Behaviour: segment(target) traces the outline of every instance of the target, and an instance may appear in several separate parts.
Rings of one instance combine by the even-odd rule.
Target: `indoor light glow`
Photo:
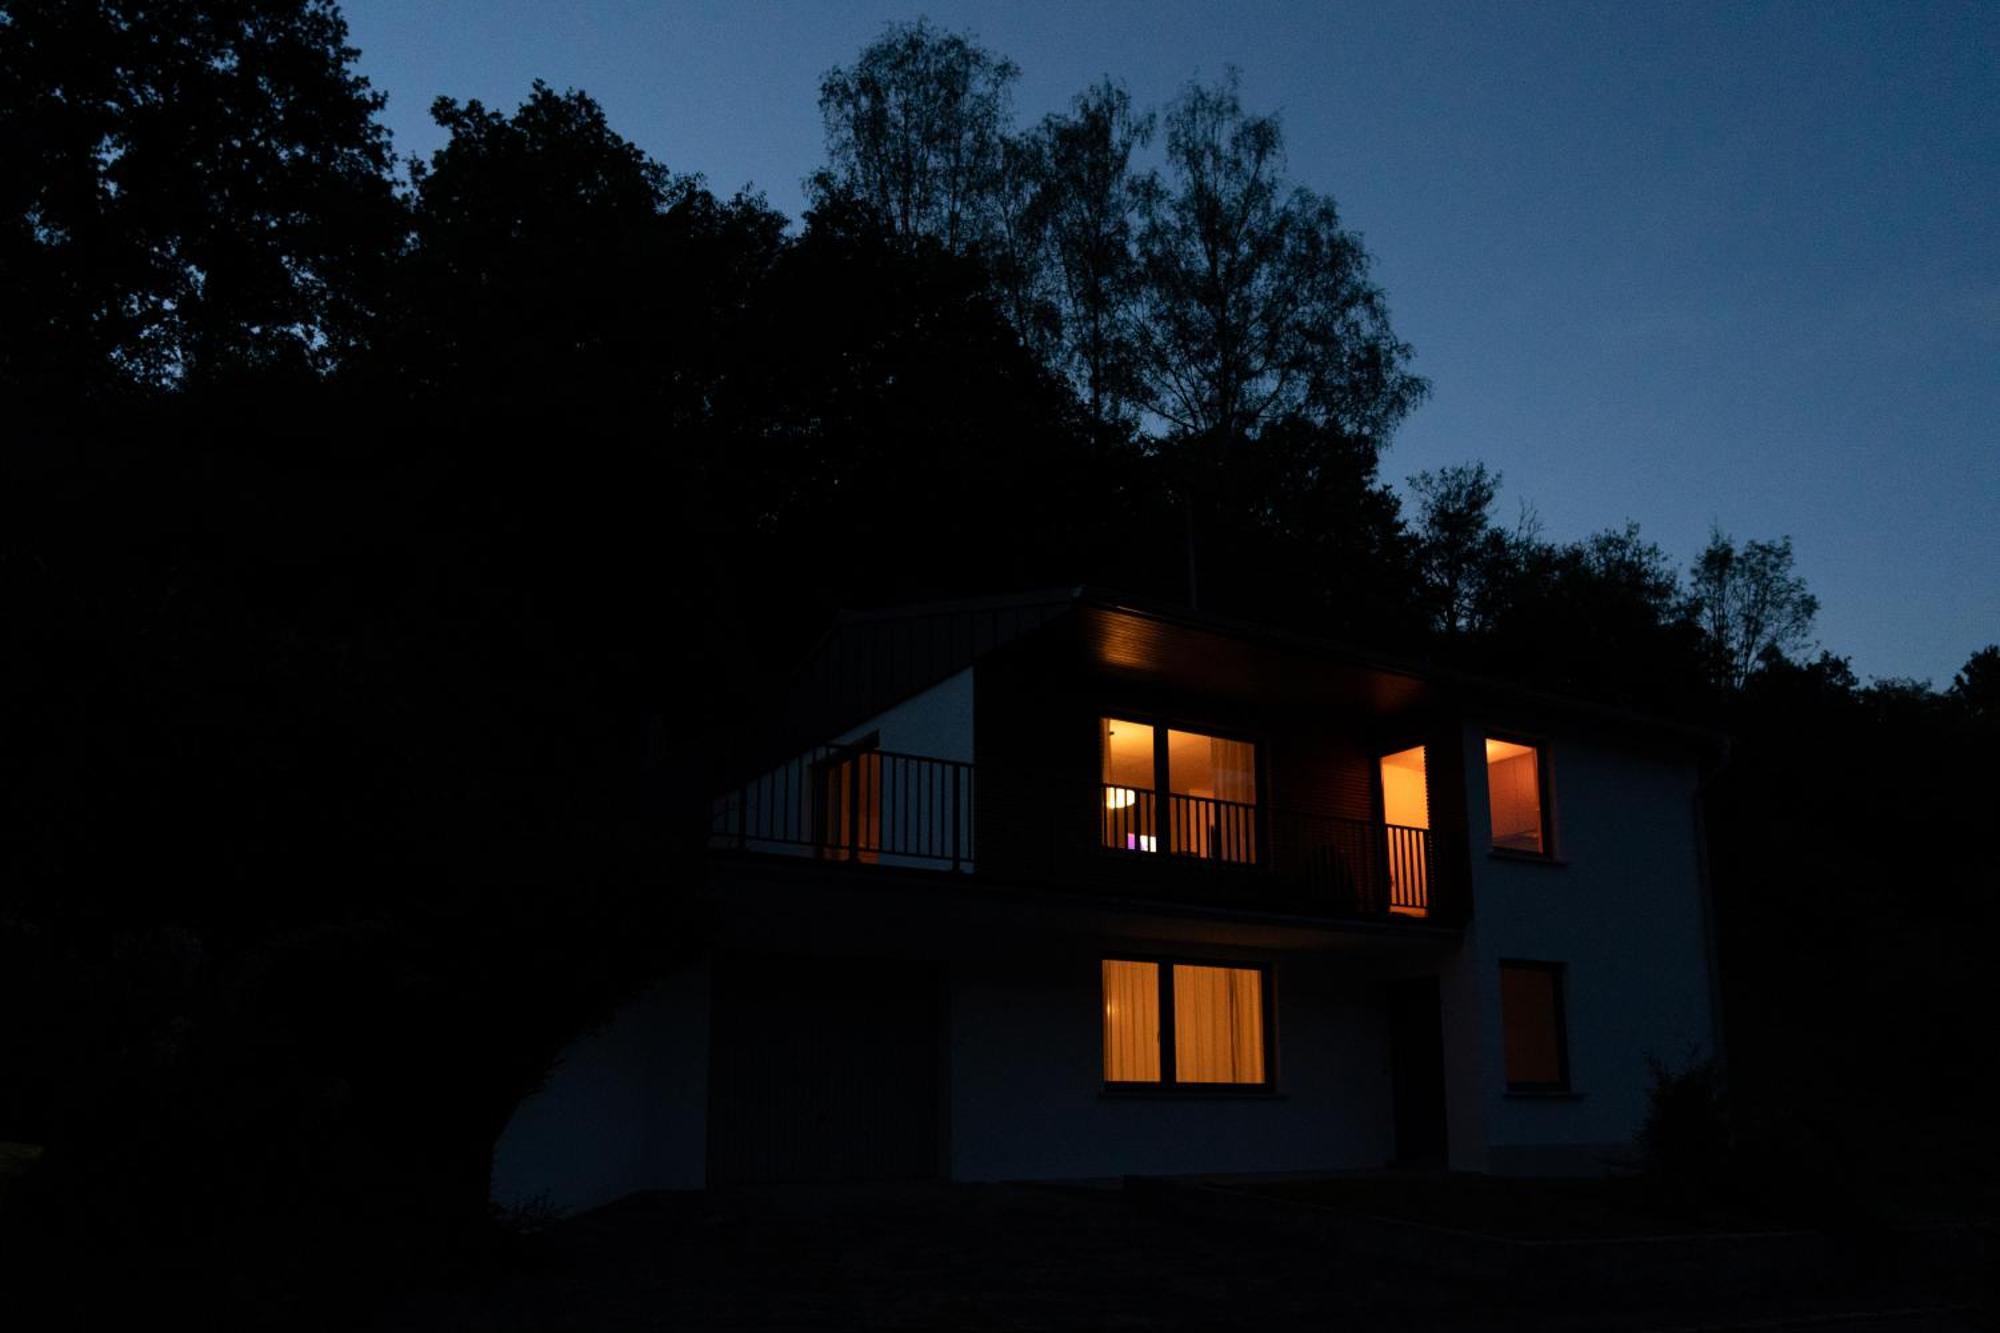
[[[1129,807],[1135,804],[1138,796],[1133,788],[1108,788],[1106,792],[1106,804],[1109,809],[1121,809]]]

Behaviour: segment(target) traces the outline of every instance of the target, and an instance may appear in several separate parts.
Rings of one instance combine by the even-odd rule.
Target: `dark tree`
[[[984,241],[994,229],[992,198],[1005,168],[1005,142],[1011,118],[1010,89],[1020,70],[1010,61],[983,48],[969,35],[943,33],[921,18],[912,23],[892,23],[858,57],[852,68],[832,68],[821,81],[820,106],[826,129],[829,166],[811,180],[814,195],[822,205],[838,194],[850,195],[875,210],[901,240],[929,238],[954,251]]]
[[[1075,97],[1068,113],[1048,116],[1030,138],[1038,177],[1034,205],[1061,332],[1054,346],[1057,361],[1076,386],[1093,422],[1127,422],[1140,395],[1137,318],[1141,272],[1133,245],[1140,187],[1131,156],[1152,139],[1154,117],[1135,113],[1125,90],[1107,79]]]
[[[1418,560],[1436,631],[1449,639],[1480,625],[1493,583],[1502,576],[1511,554],[1507,535],[1494,525],[1491,512],[1502,478],[1479,462],[1419,473],[1408,480],[1420,503],[1416,526]]]
[[[1793,571],[1793,555],[1789,536],[1773,541],[1750,540],[1738,548],[1732,538],[1716,530],[1690,570],[1689,611],[1704,631],[1713,676],[1718,687],[1738,691],[1770,655],[1784,656],[1802,649],[1809,639],[1819,603]]]
[[[1343,227],[1332,200],[1286,182],[1282,134],[1277,118],[1243,111],[1233,70],[1221,84],[1189,86],[1164,114],[1167,178],[1147,188],[1138,245],[1146,281],[1138,347],[1146,409],[1183,433],[1233,444],[1266,422],[1296,416],[1381,446],[1426,391],[1425,382],[1408,369],[1412,351],[1390,329],[1384,296],[1369,280],[1369,260],[1358,236]]]
[[[0,21],[0,300],[9,313],[0,337],[0,382],[62,395],[117,385],[156,387],[210,382],[247,369],[326,370],[353,350],[400,224],[389,178],[389,138],[375,117],[383,101],[354,70],[345,24],[332,0],[197,0],[171,6],[124,0],[7,0]]]

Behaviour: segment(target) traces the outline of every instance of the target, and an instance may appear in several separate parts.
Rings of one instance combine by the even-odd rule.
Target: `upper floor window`
[[[1547,855],[1550,850],[1546,793],[1546,766],[1541,747],[1487,737],[1485,741],[1492,846],[1498,850]]]
[[[1378,764],[1384,827],[1381,835],[1386,854],[1388,909],[1394,915],[1423,916],[1428,912],[1430,870],[1429,803],[1426,748],[1418,746],[1384,755]]]
[[[1257,861],[1256,805],[1257,801],[1256,750],[1251,742],[1116,718],[1101,718],[1100,724],[1104,846],[1140,851],[1167,850],[1185,855],[1247,863]]]

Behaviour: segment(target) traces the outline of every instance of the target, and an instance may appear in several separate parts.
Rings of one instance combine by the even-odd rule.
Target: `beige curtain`
[[[1254,969],[1175,965],[1173,969],[1176,1080],[1185,1083],[1261,1083],[1265,1081],[1261,973]]]
[[[1107,1082],[1157,1082],[1161,1081],[1158,964],[1121,960],[1106,960],[1102,963],[1104,1010],[1104,1077]]]

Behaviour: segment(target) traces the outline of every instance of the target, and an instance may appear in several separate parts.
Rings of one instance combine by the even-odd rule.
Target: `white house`
[[[976,1180],[1321,1170],[1421,1161],[1490,1172],[1588,1172],[1629,1142],[1645,1111],[1649,1055],[1675,1061],[1717,1039],[1697,791],[1716,738],[1674,725],[1401,665],[1336,646],[1076,589],[843,618],[774,709],[772,745],[713,806],[703,955],[566,1055],[543,1091],[522,1104],[495,1151],[495,1198],[587,1206],[633,1191],[741,1182],[919,1177]]]

